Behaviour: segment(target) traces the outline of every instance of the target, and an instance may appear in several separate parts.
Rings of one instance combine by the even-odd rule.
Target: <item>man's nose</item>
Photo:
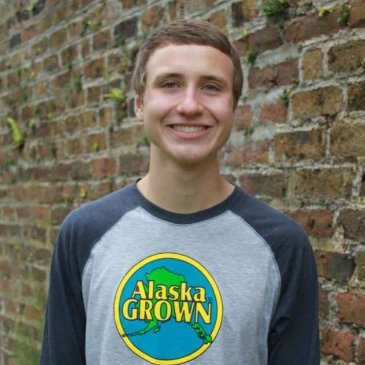
[[[198,114],[202,112],[203,111],[203,107],[200,102],[199,99],[198,91],[192,88],[187,88],[189,89],[186,89],[182,97],[181,101],[177,107],[177,111],[184,114],[191,115]]]

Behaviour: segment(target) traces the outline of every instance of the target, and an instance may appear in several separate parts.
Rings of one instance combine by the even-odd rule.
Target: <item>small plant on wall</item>
[[[11,132],[14,146],[15,149],[22,150],[24,146],[25,140],[24,136],[15,120],[11,117],[7,117],[6,119],[6,123],[8,127]]]
[[[282,17],[286,18],[289,6],[288,0],[269,0],[265,2],[263,9],[264,13],[268,18],[278,20]]]

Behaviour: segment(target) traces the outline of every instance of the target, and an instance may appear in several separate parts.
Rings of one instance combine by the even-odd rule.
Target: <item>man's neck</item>
[[[214,206],[220,203],[230,195],[234,189],[233,185],[227,182],[219,173],[218,166],[214,169],[211,168],[171,166],[166,165],[161,168],[157,169],[151,164],[149,173],[137,183],[138,188],[143,195],[151,202],[162,208],[175,213],[192,213],[204,210]]]

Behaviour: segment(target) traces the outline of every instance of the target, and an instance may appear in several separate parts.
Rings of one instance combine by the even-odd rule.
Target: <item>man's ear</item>
[[[136,95],[134,99],[134,110],[137,117],[140,121],[143,121],[144,114],[143,111],[143,100],[141,96],[137,95]]]

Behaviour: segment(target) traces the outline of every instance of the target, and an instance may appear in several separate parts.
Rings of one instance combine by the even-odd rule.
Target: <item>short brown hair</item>
[[[222,31],[211,23],[199,20],[179,20],[170,23],[151,34],[139,49],[131,82],[133,89],[137,95],[141,96],[144,94],[146,77],[145,72],[146,65],[152,53],[159,47],[169,44],[193,44],[209,46],[217,49],[227,55],[232,61],[234,68],[233,93],[235,107],[242,92],[243,77],[239,54]]]

